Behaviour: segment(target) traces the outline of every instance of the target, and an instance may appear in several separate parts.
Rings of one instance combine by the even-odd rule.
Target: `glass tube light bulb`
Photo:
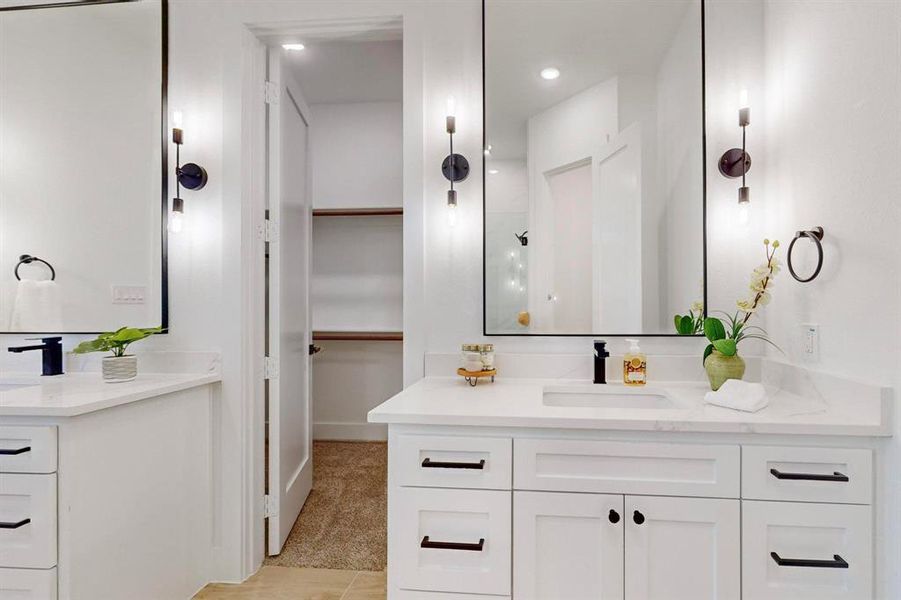
[[[740,109],[749,107],[749,103],[748,90],[746,89],[741,89],[739,93],[739,107]]]
[[[177,110],[173,112],[172,121],[172,125],[174,128],[181,129],[183,128],[183,121],[184,119],[182,111]]]
[[[447,197],[447,212],[448,226],[452,228],[456,225],[457,217],[457,196],[455,190],[448,190]]]
[[[181,212],[173,212],[170,217],[170,221],[169,228],[170,232],[175,233],[179,233],[183,230],[184,224],[184,214]]]

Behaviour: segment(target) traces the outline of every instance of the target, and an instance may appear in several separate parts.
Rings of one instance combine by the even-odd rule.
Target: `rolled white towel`
[[[61,292],[56,282],[51,280],[43,280],[39,281],[24,279],[18,282],[10,322],[9,331],[32,332],[54,332],[63,330],[62,307]]]
[[[769,401],[767,393],[763,385],[759,383],[750,383],[734,379],[729,379],[723,383],[719,390],[707,392],[704,399],[706,403],[722,407],[748,412],[756,412],[767,406]]]

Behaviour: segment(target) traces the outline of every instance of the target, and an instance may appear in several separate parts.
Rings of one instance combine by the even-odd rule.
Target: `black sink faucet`
[[[63,375],[63,355],[61,342],[62,338],[58,337],[30,338],[35,340],[40,339],[43,343],[27,346],[9,347],[8,351],[14,353],[20,353],[33,350],[42,350],[42,375],[47,376]]]
[[[610,356],[609,352],[606,349],[606,341],[602,340],[594,340],[594,378],[593,382],[596,384],[606,384],[606,358]]]

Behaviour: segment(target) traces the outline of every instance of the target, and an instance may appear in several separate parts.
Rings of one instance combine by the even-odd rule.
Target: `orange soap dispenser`
[[[640,351],[639,340],[635,339],[627,339],[626,341],[630,343],[630,350],[624,355],[623,372],[623,384],[631,386],[641,386],[646,384],[647,380],[647,362],[646,355]]]

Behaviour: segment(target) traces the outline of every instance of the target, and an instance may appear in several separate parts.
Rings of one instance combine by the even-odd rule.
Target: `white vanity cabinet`
[[[0,415],[0,600],[147,600],[189,598],[208,581],[211,567],[214,489],[212,428],[218,376],[161,376],[108,386],[97,376],[73,376],[3,393]]]
[[[517,600],[865,600],[873,598],[872,515],[873,460],[872,449],[760,445],[751,435],[731,443],[721,435],[706,443],[703,435],[691,435],[691,443],[681,441],[678,434],[639,434],[637,439],[604,439],[604,432],[392,425],[389,429],[389,599],[513,598]]]

